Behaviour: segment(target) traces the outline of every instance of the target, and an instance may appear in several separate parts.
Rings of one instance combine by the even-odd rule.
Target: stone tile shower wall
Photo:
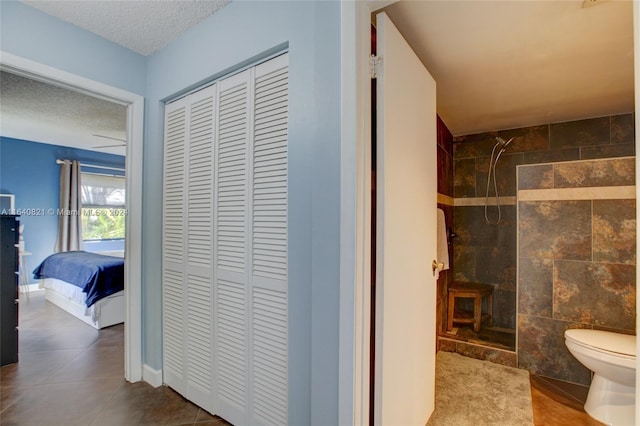
[[[516,314],[517,259],[516,168],[520,165],[630,156],[635,155],[633,114],[623,114],[614,116],[559,123],[456,137],[454,141],[454,231],[456,235],[453,246],[453,280],[491,284],[495,287],[493,312],[494,326],[515,330],[517,325]],[[498,225],[488,225],[484,218],[485,191],[491,151],[496,142],[493,136],[499,136],[505,139],[516,137],[500,159],[497,169],[497,181],[502,213],[502,222]],[[495,208],[490,208],[489,213],[495,218]],[[496,199],[490,195],[490,202]]]
[[[633,334],[635,329],[636,212],[635,191],[635,157],[620,158],[525,166],[518,167],[518,201],[519,261],[518,366],[539,375],[586,385],[590,384],[590,371],[573,358],[564,345],[564,331],[571,328],[592,328]]]
[[[437,184],[438,198],[438,202],[437,206],[443,210],[445,214],[445,221],[448,229],[453,229],[453,136],[441,119],[437,117],[437,169],[438,180]],[[452,269],[441,271],[437,281],[436,322],[436,334],[444,333],[447,322],[447,295],[448,288],[452,280]],[[449,244],[449,257],[451,266],[453,259],[453,249],[452,244]],[[439,340],[437,344],[439,350]]]

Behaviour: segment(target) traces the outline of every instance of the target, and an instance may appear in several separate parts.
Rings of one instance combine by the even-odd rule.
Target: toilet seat
[[[631,359],[635,359],[636,355],[636,336],[598,330],[582,329],[571,329],[565,331],[565,338],[579,345],[604,353]]]

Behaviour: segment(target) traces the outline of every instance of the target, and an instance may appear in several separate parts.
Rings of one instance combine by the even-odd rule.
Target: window
[[[125,239],[125,219],[127,212],[125,208],[125,178],[121,176],[110,176],[87,173],[81,173],[81,180],[82,224],[83,240],[87,241],[92,240]]]

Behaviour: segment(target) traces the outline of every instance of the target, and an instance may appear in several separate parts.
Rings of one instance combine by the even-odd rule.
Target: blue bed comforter
[[[86,295],[86,304],[88,308],[99,300],[124,289],[124,259],[116,257],[81,251],[72,251],[53,254],[44,260],[33,272],[35,279],[48,278],[55,278],[80,287]]]

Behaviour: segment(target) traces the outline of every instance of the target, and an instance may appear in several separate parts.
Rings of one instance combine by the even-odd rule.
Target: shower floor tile
[[[505,350],[514,351],[515,349],[515,330],[509,330],[497,328],[486,327],[482,327],[478,333],[474,332],[472,326],[458,326],[449,331],[445,332],[440,336],[466,342]]]

